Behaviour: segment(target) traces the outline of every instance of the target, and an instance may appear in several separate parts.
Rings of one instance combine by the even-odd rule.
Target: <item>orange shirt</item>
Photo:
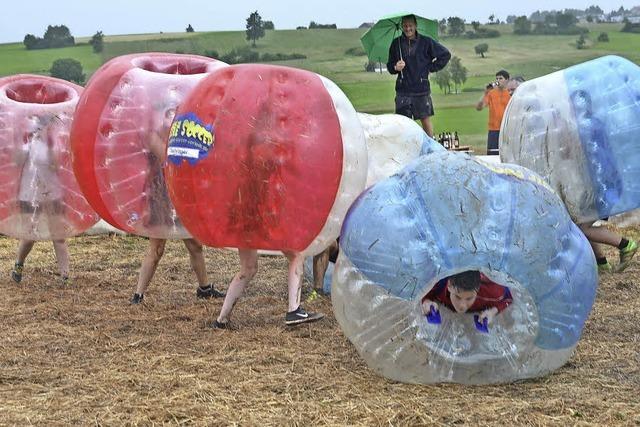
[[[511,96],[507,90],[491,89],[484,97],[484,102],[489,108],[489,113],[488,130],[493,131],[499,131],[504,112]]]

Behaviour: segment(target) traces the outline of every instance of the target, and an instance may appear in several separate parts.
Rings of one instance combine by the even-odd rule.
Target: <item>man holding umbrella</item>
[[[446,66],[451,57],[450,51],[441,44],[429,37],[421,35],[417,31],[416,15],[404,15],[402,19],[402,34],[393,40],[389,49],[387,68],[391,74],[398,74],[395,87],[396,92],[395,105],[395,112],[413,119],[420,119],[423,128],[429,136],[433,137],[433,125],[430,118],[434,113],[428,76],[429,72],[437,72]]]

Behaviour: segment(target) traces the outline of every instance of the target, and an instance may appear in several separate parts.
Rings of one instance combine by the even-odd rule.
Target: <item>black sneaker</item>
[[[12,280],[16,283],[20,283],[22,279],[23,271],[23,264],[16,262],[14,266],[14,268],[11,273],[11,276]]]
[[[222,298],[227,295],[223,292],[218,291],[210,284],[202,288],[199,286],[196,291],[197,298],[205,299],[212,298]]]
[[[134,293],[133,297],[131,298],[130,303],[133,305],[141,304],[142,303],[144,299],[144,295],[142,294]]]
[[[311,312],[307,312],[300,305],[295,311],[287,312],[285,317],[285,321],[286,325],[294,325],[304,323],[317,321],[323,318],[324,314]]]
[[[214,329],[227,329],[228,327],[228,322],[220,322],[215,319],[211,326]]]

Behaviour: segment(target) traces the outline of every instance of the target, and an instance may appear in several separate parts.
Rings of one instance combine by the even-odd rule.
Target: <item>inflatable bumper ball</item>
[[[312,72],[284,67],[251,64],[233,66],[217,71],[202,81],[180,107],[171,130],[168,152],[167,179],[172,200],[188,231],[208,246],[297,251],[312,255],[322,250],[337,237],[347,209],[364,188],[367,169],[367,155],[363,131],[353,106],[334,83]]]
[[[394,114],[375,115],[358,113],[358,117],[363,127],[367,146],[368,160],[368,167],[366,188],[377,182],[394,174],[421,155],[429,154],[435,151],[445,150],[444,147],[428,136],[416,122],[402,115]]]
[[[370,367],[381,375],[399,381],[415,383],[452,382],[470,384],[506,382],[543,375],[560,367],[567,361],[576,346],[595,297],[597,275],[592,251],[587,240],[571,220],[561,201],[539,176],[519,166],[487,164],[466,155],[444,152],[421,157],[397,174],[373,186],[362,194],[347,213],[340,239],[341,250],[334,272],[332,298],[335,315],[344,332]],[[484,331],[476,325],[473,313],[456,313],[439,304],[440,324],[433,322],[422,313],[421,301],[437,282],[452,275],[468,270],[479,271],[493,281],[510,289],[513,301]]]
[[[63,80],[35,75],[17,75],[0,79],[0,233],[21,239],[36,240],[63,239],[80,233],[95,224],[99,218],[83,197],[73,172],[69,136],[73,112],[82,91],[81,87]]]
[[[500,134],[500,153],[503,162],[520,164],[542,175],[564,201],[572,217],[577,223],[590,222],[640,207],[640,67],[625,59],[613,55],[590,61],[523,83],[514,94],[505,113]]]
[[[97,70],[88,83],[76,110],[72,132],[72,146],[74,154],[74,169],[86,198],[101,217],[115,227],[130,233],[157,238],[184,238],[189,236],[179,221],[168,195],[163,170],[169,129],[178,105],[203,78],[226,64],[206,57],[160,53],[146,53],[122,56],[113,59]]]
[[[416,122],[404,116],[395,114],[374,115],[362,113],[358,113],[358,117],[362,125],[367,146],[368,164],[366,188],[377,182],[394,174],[421,155],[429,154],[436,151],[444,151],[444,147],[428,136]],[[332,276],[334,264],[330,262],[324,277],[323,290],[325,294],[330,294]],[[307,257],[304,264],[304,275],[309,282],[313,283],[313,258]]]

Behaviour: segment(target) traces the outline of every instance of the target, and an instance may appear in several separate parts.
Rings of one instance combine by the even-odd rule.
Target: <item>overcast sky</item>
[[[390,0],[352,1],[348,0],[228,0],[224,1],[208,0],[103,0],[96,2],[89,0],[4,0],[0,15],[0,43],[20,41],[29,33],[41,37],[48,25],[67,25],[75,37],[90,36],[100,29],[106,35],[159,32],[182,32],[189,23],[198,31],[243,30],[248,14],[257,9],[263,19],[273,21],[277,29],[291,29],[301,25],[307,26],[311,20],[323,24],[336,23],[339,28],[354,28],[365,22],[375,21],[377,17],[391,13],[409,11],[430,18],[462,17],[468,22],[475,20],[486,22],[489,15],[494,14],[502,20],[509,15],[528,15],[536,10],[560,10],[566,8],[584,9],[593,4],[599,5],[606,13],[623,5],[627,9],[640,4],[640,0],[542,0],[530,1],[526,0],[481,2],[476,0],[421,1],[401,2]]]

